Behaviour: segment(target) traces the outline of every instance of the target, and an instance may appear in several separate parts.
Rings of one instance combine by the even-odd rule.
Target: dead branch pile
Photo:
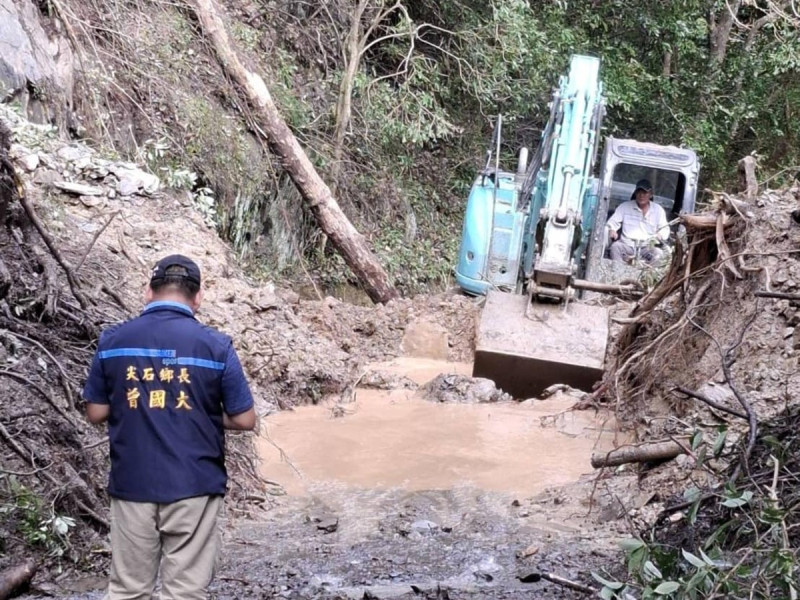
[[[636,425],[639,436],[677,439],[680,434],[693,436],[691,444],[680,444],[692,471],[684,493],[672,498],[640,535],[679,566],[664,578],[709,582],[707,597],[797,597],[796,581],[800,498],[797,491],[800,422],[798,360],[800,348],[800,238],[800,186],[780,191],[766,191],[757,197],[751,191],[748,201],[720,194],[707,212],[682,218],[687,236],[676,250],[668,272],[658,286],[635,306],[619,333],[615,363],[603,382],[608,400],[616,403],[620,421]],[[698,553],[700,548],[718,562],[689,561],[683,551]],[[703,431],[715,430],[714,450],[703,447]]]
[[[3,535],[12,541],[21,537],[29,546],[22,551],[35,550],[37,544],[50,553],[69,551],[66,532],[49,528],[61,514],[87,526],[81,529],[89,538],[107,530],[105,486],[107,450],[103,433],[89,426],[82,416],[80,376],[91,357],[92,345],[102,325],[121,316],[119,308],[105,298],[89,297],[49,236],[25,194],[25,189],[8,157],[10,133],[0,121],[0,161],[2,165],[0,201],[5,217],[0,232],[0,374],[4,400],[0,408],[0,446],[3,450],[0,472],[0,501],[8,518],[3,523]],[[36,528],[45,530],[38,537],[33,533]]]

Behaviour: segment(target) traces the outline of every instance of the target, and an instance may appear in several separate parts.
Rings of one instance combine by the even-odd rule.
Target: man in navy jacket
[[[202,299],[200,269],[191,259],[181,255],[170,255],[155,264],[146,294],[146,306],[140,316],[102,332],[83,394],[87,402],[87,417],[93,424],[108,421],[111,462],[108,492],[111,497],[111,531],[112,563],[107,597],[111,600],[150,600],[160,568],[162,584],[161,600],[205,599],[220,546],[218,519],[228,480],[224,462],[224,429],[251,430],[257,423],[252,396],[230,337],[200,323],[193,317]]]

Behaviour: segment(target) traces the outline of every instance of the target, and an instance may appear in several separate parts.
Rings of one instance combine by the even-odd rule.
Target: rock
[[[132,195],[138,192],[139,188],[138,182],[134,180],[130,179],[121,179],[118,183],[117,188],[117,192],[123,197]]]
[[[281,302],[277,295],[274,284],[269,283],[253,291],[251,295],[251,302],[249,303],[256,311],[261,312],[280,307]]]
[[[656,493],[652,491],[643,491],[636,496],[633,500],[633,506],[635,509],[639,509],[645,506],[651,502],[656,497]]]
[[[63,191],[81,196],[98,196],[104,194],[104,190],[94,186],[72,182],[60,181],[53,182],[53,186]]]
[[[283,302],[289,305],[298,305],[301,299],[300,295],[292,290],[281,290],[279,296]]]
[[[12,144],[8,152],[9,156],[20,164],[25,171],[32,172],[38,167],[40,161],[38,155],[20,144]]]
[[[367,371],[358,383],[358,387],[366,388],[387,390],[400,389],[409,389],[413,390],[418,388],[418,384],[406,376],[398,375],[382,371]]]
[[[512,400],[511,396],[497,389],[494,383],[490,380],[482,378],[475,378],[454,374],[442,374],[423,386],[424,395],[425,399],[446,403],[489,403]]]
[[[49,185],[53,185],[57,181],[61,179],[60,175],[57,171],[48,169],[43,169],[39,168],[33,176],[33,181],[34,183],[46,186]]]
[[[19,159],[19,161],[25,171],[30,172],[34,172],[39,165],[39,158],[37,154],[29,154]]]
[[[69,145],[71,146],[64,146],[57,150],[56,155],[61,159],[67,162],[71,162],[90,157],[93,152],[91,149],[85,146]]]
[[[530,557],[538,553],[539,547],[535,545],[529,545],[528,547],[522,550],[518,550],[516,553],[516,557],[519,559],[522,559]]]
[[[92,166],[92,159],[88,156],[84,156],[74,161],[73,167],[76,171],[81,172],[89,170]]]
[[[698,392],[709,399],[723,405],[736,406],[737,402],[734,394],[726,384],[717,384],[713,382],[707,382],[698,389]]]
[[[417,520],[411,524],[411,531],[415,531],[423,534],[427,534],[435,532],[439,529],[439,525],[434,522],[426,520]]]
[[[574,388],[566,384],[553,384],[547,388],[539,395],[539,399],[546,399],[556,394],[560,393],[580,399],[582,399],[588,395],[586,392]]]
[[[105,204],[105,199],[100,197],[94,196],[85,196],[81,195],[83,196],[79,196],[79,200],[83,205],[91,208]]]
[[[41,9],[35,3],[6,1],[0,3],[0,38],[3,42],[3,49],[0,53],[0,87],[6,102],[18,101],[22,114],[32,121],[47,124],[65,122],[67,107],[72,105],[72,91],[74,76],[73,55],[68,39],[63,35],[49,36],[42,25]]]
[[[154,175],[145,172],[128,163],[120,163],[109,166],[109,171],[115,175],[118,179],[117,190],[121,196],[128,196],[141,191],[146,194],[151,194],[157,191],[160,186],[160,180]]]

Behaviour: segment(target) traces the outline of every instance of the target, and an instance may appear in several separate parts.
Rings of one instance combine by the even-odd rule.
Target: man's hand
[[[618,232],[614,230],[609,229],[609,234],[610,238],[612,241],[616,241],[618,238]]]
[[[87,419],[93,424],[99,424],[105,422],[108,418],[110,414],[110,404],[100,404],[87,402],[86,409]]]

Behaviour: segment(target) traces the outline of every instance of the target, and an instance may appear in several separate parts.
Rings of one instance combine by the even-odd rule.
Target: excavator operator
[[[670,232],[664,209],[653,201],[653,187],[648,179],[642,179],[637,182],[631,199],[619,205],[607,223],[610,238],[613,242],[610,247],[610,256],[612,260],[629,262],[636,257],[649,264],[657,263],[663,255],[663,251],[657,247],[668,239]]]

